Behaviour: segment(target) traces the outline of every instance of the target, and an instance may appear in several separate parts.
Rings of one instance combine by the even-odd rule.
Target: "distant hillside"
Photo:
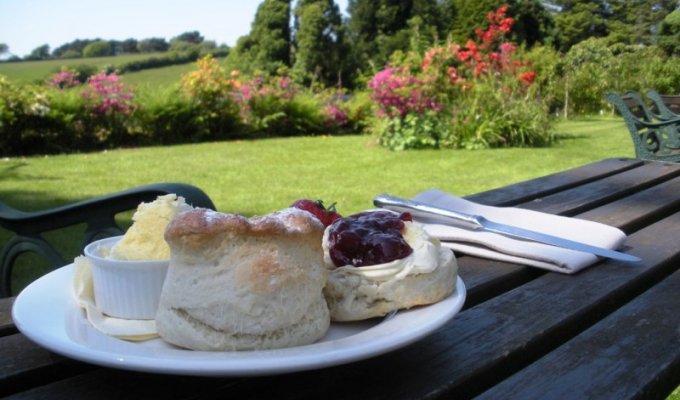
[[[103,69],[111,65],[114,69],[129,62],[145,60],[154,57],[165,57],[169,53],[158,53],[134,54],[115,56],[87,58],[45,60],[37,61],[7,62],[0,63],[0,75],[7,76],[10,80],[25,82],[40,82],[45,80],[53,73],[58,71],[63,67],[71,67],[83,64],[94,65],[99,69]]]

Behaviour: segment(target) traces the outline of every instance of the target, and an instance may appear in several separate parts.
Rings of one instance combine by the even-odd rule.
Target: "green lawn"
[[[0,75],[6,76],[11,80],[26,82],[44,81],[53,73],[66,66],[74,66],[82,64],[92,64],[101,69],[108,65],[117,66],[131,61],[150,58],[156,56],[163,56],[167,53],[145,53],[143,54],[130,54],[117,56],[88,58],[62,59],[35,61],[15,62],[6,62],[0,63]],[[190,63],[186,66],[194,64]],[[158,70],[164,69],[160,67]]]
[[[250,215],[266,213],[286,205],[298,197],[316,197],[337,202],[340,211],[353,212],[369,206],[373,195],[379,192],[390,192],[404,197],[435,186],[461,196],[566,169],[604,158],[634,155],[631,141],[621,120],[610,118],[593,118],[559,124],[560,143],[550,148],[523,148],[468,151],[460,150],[432,150],[392,152],[377,146],[369,136],[328,136],[241,141],[116,150],[98,153],[22,158],[7,158],[0,161],[0,198],[4,202],[23,209],[36,209],[53,206],[150,182],[171,181],[187,182],[203,188],[214,200],[218,208],[225,211],[235,211]]]
[[[159,68],[148,69],[136,72],[130,72],[122,75],[123,82],[130,84],[136,87],[163,87],[174,82],[179,82],[183,74],[196,69],[196,63],[189,63],[185,64],[175,65]]]

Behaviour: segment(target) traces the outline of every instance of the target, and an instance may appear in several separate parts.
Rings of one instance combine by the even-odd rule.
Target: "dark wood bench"
[[[51,209],[32,212],[21,211],[0,202],[0,226],[12,232],[13,236],[4,245],[0,254],[0,298],[12,295],[12,272],[19,256],[25,253],[33,253],[46,260],[50,270],[60,267],[67,264],[63,255],[42,236],[47,232],[81,224],[87,224],[82,243],[82,247],[96,239],[121,234],[123,230],[115,223],[115,216],[122,212],[135,209],[140,203],[153,200],[160,195],[174,193],[184,197],[188,203],[194,206],[215,209],[214,204],[204,192],[195,186],[179,183],[158,183],[138,187]]]
[[[680,161],[680,118],[654,114],[646,105],[639,96],[632,91],[623,96],[616,93],[609,93],[606,98],[616,109],[623,118],[631,136],[634,146],[637,158],[661,161]]]

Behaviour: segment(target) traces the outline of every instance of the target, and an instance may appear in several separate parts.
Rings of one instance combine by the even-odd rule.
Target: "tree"
[[[0,55],[4,54],[9,52],[9,47],[8,45],[4,43],[0,43]]]
[[[639,44],[648,45],[654,42],[653,38],[665,17],[670,13],[674,11],[677,5],[677,1],[661,0],[612,0],[608,2],[611,11],[607,17],[608,41],[610,43]]]
[[[137,53],[139,52],[138,47],[138,42],[136,39],[132,38],[128,38],[121,43],[120,48],[121,52],[127,54],[133,53]]]
[[[171,39],[171,43],[174,41],[181,41],[190,43],[195,44],[199,44],[203,42],[204,41],[204,37],[197,31],[192,31],[190,32],[185,32]]]
[[[228,68],[235,69],[245,72],[251,72],[259,70],[273,75],[280,67],[290,67],[291,38],[290,31],[290,0],[264,0],[258,7],[249,34],[240,38],[235,48],[230,52],[226,62]]]
[[[168,51],[169,45],[164,38],[148,38],[139,41],[138,46],[138,50],[142,53],[161,52]]]
[[[293,72],[297,79],[305,84],[311,81],[319,81],[328,87],[335,84],[342,85],[344,39],[343,35],[342,18],[338,7],[333,0],[300,0],[297,5],[294,13],[295,17],[295,59],[293,67]]]
[[[408,1],[390,0],[349,0],[348,7],[350,16],[347,26],[347,34],[351,49],[350,57],[354,67],[358,70],[367,70],[371,65],[379,69],[388,61],[390,56],[397,50],[406,51],[412,43],[410,39],[413,34],[413,27],[417,26],[423,30],[419,32],[421,38],[431,43],[435,41],[440,35],[443,24],[440,13],[440,7],[436,0],[412,0]],[[413,21],[417,17],[419,21]]]
[[[668,55],[679,56],[680,54],[680,10],[676,10],[666,16],[660,26],[657,42],[659,47]]]
[[[553,18],[539,0],[480,0],[476,1],[458,0],[451,0],[444,3],[443,13],[447,14],[450,19],[449,26],[447,33],[453,41],[463,44],[469,39],[473,39],[477,28],[488,25],[487,17],[488,13],[497,10],[500,6],[505,5],[509,6],[507,15],[515,21],[510,37],[513,42],[526,44],[532,46],[537,43],[553,42],[554,26]]]
[[[454,19],[450,25],[448,30],[451,40],[458,43],[464,44],[470,39],[474,38],[476,29],[488,23],[486,17],[489,12],[494,11],[500,6],[506,4],[506,1],[498,0],[478,0],[474,1],[460,0],[452,0],[453,5],[452,7],[455,11]]]
[[[572,46],[585,40],[592,37],[605,37],[607,34],[607,29],[605,17],[605,5],[597,2],[590,2],[586,3],[577,2],[565,5],[565,9],[554,17],[555,25],[558,31],[558,49],[564,52],[568,51]]]
[[[42,60],[50,58],[50,56],[49,45],[45,44],[34,49],[26,58],[28,60]]]
[[[113,49],[110,43],[104,40],[100,40],[89,44],[83,49],[83,57],[99,57],[111,55],[113,54]]]
[[[71,42],[66,43],[54,49],[52,52],[53,57],[64,58],[73,58],[82,56],[83,49],[89,44],[101,39],[77,39]]]

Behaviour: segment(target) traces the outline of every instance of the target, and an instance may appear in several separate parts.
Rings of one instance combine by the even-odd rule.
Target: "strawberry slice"
[[[332,224],[337,219],[341,218],[341,215],[336,211],[334,202],[329,208],[325,207],[322,200],[301,199],[294,202],[291,206],[311,213],[326,227]]]

